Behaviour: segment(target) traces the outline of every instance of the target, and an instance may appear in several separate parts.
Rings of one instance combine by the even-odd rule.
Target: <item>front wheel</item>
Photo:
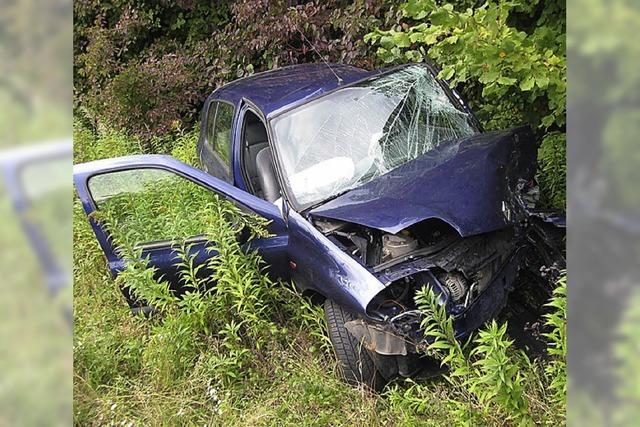
[[[335,353],[339,363],[342,376],[347,383],[354,385],[364,384],[376,391],[380,391],[385,384],[385,380],[375,366],[371,353],[354,337],[349,333],[344,324],[357,318],[345,310],[340,305],[328,299],[324,302],[324,308],[328,329],[329,336],[334,348]]]

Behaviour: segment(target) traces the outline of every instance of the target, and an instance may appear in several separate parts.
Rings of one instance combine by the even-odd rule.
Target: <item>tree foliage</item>
[[[243,2],[210,2],[187,0],[176,2],[118,1],[107,4],[96,0],[81,0],[74,3],[76,41],[74,66],[76,112],[92,124],[105,123],[127,131],[142,140],[145,151],[158,151],[153,139],[166,137],[191,126],[208,94],[221,84],[252,73],[287,65],[321,61],[320,56],[327,60],[371,68],[376,62],[371,47],[363,41],[364,35],[376,27],[386,25],[394,19],[395,8],[386,0],[304,2],[248,0]]]

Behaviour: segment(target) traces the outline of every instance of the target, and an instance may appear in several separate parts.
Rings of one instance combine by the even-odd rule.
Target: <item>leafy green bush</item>
[[[552,358],[548,362],[545,368],[545,373],[548,380],[549,388],[552,393],[550,397],[554,403],[561,407],[566,406],[567,382],[567,368],[566,364],[567,350],[567,338],[566,334],[567,308],[566,302],[567,294],[566,274],[559,279],[557,288],[554,291],[553,297],[547,305],[553,310],[545,316],[547,326],[551,329],[543,335],[548,339],[547,351]]]
[[[201,352],[208,336],[217,334],[219,351],[209,356],[208,367],[216,379],[223,381],[231,379],[237,380],[248,373],[246,362],[252,350],[260,350],[277,327],[269,320],[274,314],[273,282],[261,272],[261,261],[256,253],[244,253],[236,236],[243,230],[248,229],[251,236],[267,236],[265,221],[258,217],[245,214],[232,204],[207,190],[188,181],[179,178],[169,183],[156,180],[144,183],[140,191],[116,195],[101,203],[95,217],[108,230],[113,241],[127,261],[126,268],[118,276],[119,284],[127,287],[135,298],[153,307],[163,319],[154,323],[144,356],[144,361],[167,386],[187,374]],[[167,282],[157,279],[154,269],[148,266],[137,243],[173,238],[177,253],[176,266],[179,270],[186,292],[180,296],[174,294]],[[196,265],[195,254],[183,240],[202,234],[209,242],[214,242],[217,255],[212,257],[204,264]],[[204,276],[199,272],[205,268],[214,273]]]
[[[98,203],[99,210],[94,213],[97,219],[106,217],[117,235],[126,231],[126,237],[120,239],[126,242],[142,243],[191,237],[203,234],[208,224],[205,215],[210,213],[212,204],[218,203],[218,197],[208,189],[169,172],[151,169],[127,171],[95,177],[90,184],[92,192],[96,194],[107,191],[112,185],[122,190],[126,184],[135,185],[142,183],[141,187],[134,188],[131,192],[122,192]]]
[[[542,202],[548,205],[564,209],[566,202],[566,177],[567,173],[566,158],[566,133],[562,132],[550,132],[545,135],[538,153],[539,172],[537,178],[542,190],[541,194],[542,198]]]
[[[548,201],[559,207],[563,207],[565,198],[564,179],[564,147],[566,123],[566,76],[565,7],[563,1],[541,2],[508,1],[462,2],[456,6],[434,0],[410,0],[401,4],[404,21],[388,30],[379,29],[367,35],[365,39],[378,46],[377,54],[385,62],[397,62],[434,60],[441,66],[440,77],[460,86],[464,94],[488,129],[504,128],[527,122],[536,129],[542,142],[540,157],[542,168],[540,181]]]

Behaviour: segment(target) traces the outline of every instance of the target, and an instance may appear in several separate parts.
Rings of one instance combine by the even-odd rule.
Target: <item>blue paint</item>
[[[297,268],[292,273],[292,279],[302,291],[311,290],[334,300],[352,311],[365,314],[368,303],[374,298],[376,294],[384,289],[384,285],[371,273],[357,261],[339,249],[326,237],[317,230],[297,212],[291,210],[288,220],[290,234],[288,252],[291,259],[297,264]]]
[[[478,134],[463,140],[443,144],[425,155],[405,164],[370,182],[354,189],[310,211],[310,216],[338,219],[379,229],[394,234],[418,222],[432,218],[442,219],[453,227],[463,236],[467,236],[497,230],[510,224],[502,210],[502,202],[508,202],[511,196],[508,173],[516,155],[523,154],[516,145],[514,137],[519,131],[527,135],[528,153],[523,161],[528,163],[519,169],[519,177],[529,181],[535,168],[535,142],[527,130],[516,130],[510,132]]]

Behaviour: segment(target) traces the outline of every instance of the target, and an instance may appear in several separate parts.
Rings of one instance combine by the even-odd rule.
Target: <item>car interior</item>
[[[276,201],[280,196],[280,187],[275,173],[271,151],[268,144],[268,140],[266,128],[264,124],[254,113],[247,111],[244,122],[243,137],[243,154],[244,164],[250,187],[253,194],[270,202]]]

